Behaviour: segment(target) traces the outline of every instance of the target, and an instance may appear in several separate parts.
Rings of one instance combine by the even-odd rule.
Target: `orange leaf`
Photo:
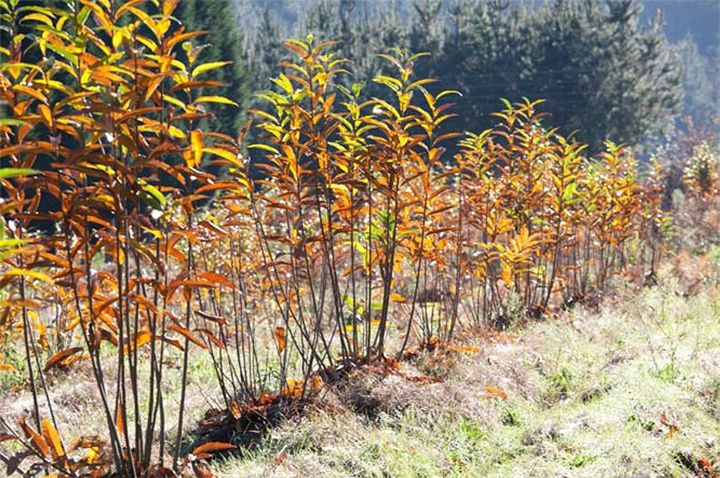
[[[63,365],[66,359],[84,350],[80,347],[73,347],[68,349],[58,352],[51,357],[48,361],[44,370],[46,372],[50,369],[55,366],[59,366]]]
[[[210,330],[206,328],[199,328],[201,329],[196,329],[200,332],[204,333],[213,344],[217,347],[223,349],[225,348],[225,344]]]
[[[489,394],[504,401],[505,400],[507,400],[507,393],[502,389],[498,387],[491,386],[487,386],[485,389]]]
[[[184,351],[184,348],[181,343],[177,340],[162,336],[161,339],[164,342],[175,347],[176,348],[181,351]]]
[[[117,429],[119,434],[124,436],[125,435],[124,416],[124,411],[122,407],[118,407],[116,413],[116,418],[115,420]]]
[[[124,353],[128,353],[128,351],[132,351],[141,347],[151,342],[152,338],[151,332],[147,330],[139,331],[135,336],[134,341],[124,347]]]
[[[227,450],[236,448],[236,446],[232,444],[224,442],[209,442],[201,445],[195,448],[192,452],[193,455],[199,455],[203,453],[213,453],[219,451]]]
[[[0,362],[0,372],[13,372],[17,370],[13,365],[6,363]]]
[[[47,443],[43,437],[29,426],[26,422],[24,418],[19,418],[19,423],[24,432],[26,437],[30,439],[32,443],[40,453],[42,456],[47,457],[50,455],[50,449]]]
[[[184,336],[187,340],[193,343],[203,349],[207,349],[207,346],[190,331],[183,327],[176,324],[172,324],[167,327],[168,330],[172,330],[177,332]]]
[[[452,344],[447,348],[452,351],[456,352],[471,353],[475,353],[480,352],[480,348],[476,346],[468,346]]]
[[[676,423],[670,422],[665,412],[663,411],[660,418],[660,423],[668,428],[668,433],[667,438],[670,439],[680,430]]]
[[[204,279],[210,282],[216,282],[224,286],[231,288],[236,288],[235,284],[234,284],[226,277],[216,273],[210,272],[198,273],[197,278]]]
[[[207,312],[200,310],[195,310],[195,313],[203,318],[203,319],[211,321],[217,323],[221,324],[225,324],[228,322],[222,317],[213,315]]]
[[[274,460],[275,465],[279,465],[283,463],[287,458],[288,456],[286,452],[283,452],[279,454]]]
[[[281,327],[276,327],[275,332],[275,339],[278,345],[280,352],[284,351],[286,347],[286,332],[285,328]]]
[[[38,107],[38,111],[48,126],[52,126],[53,122],[52,118],[52,114],[51,110],[47,106],[43,104],[39,104]]]
[[[232,400],[229,405],[229,410],[232,415],[235,419],[239,419],[242,415],[242,408],[238,403],[237,401],[233,400]]]
[[[51,445],[50,451],[54,460],[65,455],[61,440],[57,430],[49,419],[46,418],[41,421],[41,430],[44,440]]]
[[[312,387],[315,392],[317,392],[321,390],[324,384],[322,378],[318,375],[313,375],[312,380]]]

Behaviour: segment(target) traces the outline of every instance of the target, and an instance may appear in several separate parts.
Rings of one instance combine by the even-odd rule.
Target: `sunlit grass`
[[[623,296],[602,306],[599,312],[577,309],[558,320],[536,323],[519,332],[518,342],[509,347],[488,343],[479,354],[468,356],[451,366],[446,383],[421,386],[384,378],[370,391],[380,397],[391,391],[404,399],[379,405],[382,410],[375,420],[349,411],[319,413],[272,431],[264,447],[242,458],[232,458],[214,465],[220,476],[401,476],[535,476],[539,477],[572,476],[582,477],[645,474],[649,476],[694,476],[693,460],[710,459],[720,452],[720,316],[717,291],[706,290],[696,297],[685,298],[674,295],[673,280],[665,275],[662,286]],[[508,400],[487,399],[488,378],[503,384]],[[457,389],[477,403],[458,406]],[[673,359],[676,372],[672,377],[661,372]],[[524,378],[521,383],[508,378],[507,371]],[[670,427],[662,422],[678,427],[670,437]],[[507,372],[503,378],[492,367]]]

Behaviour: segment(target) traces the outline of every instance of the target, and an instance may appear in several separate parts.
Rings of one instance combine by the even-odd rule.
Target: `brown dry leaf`
[[[232,400],[229,405],[229,410],[231,414],[235,419],[239,419],[242,415],[242,407],[234,400]]]
[[[668,428],[668,433],[667,438],[670,439],[679,431],[679,428],[675,422],[670,422],[665,411],[662,411],[660,419],[660,423]]]
[[[498,398],[504,401],[507,400],[507,393],[501,388],[493,386],[488,386],[484,388],[491,396],[492,397]]]
[[[197,478],[214,478],[215,474],[214,476],[212,473],[207,467],[197,463],[193,463],[192,468],[194,473]]]
[[[76,354],[77,354],[83,350],[81,347],[73,347],[68,349],[58,352],[51,357],[48,361],[44,369],[45,373],[46,372],[55,366],[60,366],[64,364],[66,359]]]
[[[701,468],[704,473],[711,477],[715,476],[716,477],[720,475],[714,473],[714,469],[713,465],[709,459],[705,457],[701,457],[697,462],[699,467]]]
[[[420,384],[441,383],[445,381],[442,377],[424,376],[405,376],[405,379],[411,382]]]
[[[481,351],[480,347],[474,346],[468,346],[453,344],[452,344],[448,346],[449,350],[454,352],[471,353],[477,353]]]
[[[323,379],[318,375],[314,375],[311,380],[312,380],[312,387],[313,391],[317,392],[321,390],[324,384]]]
[[[26,423],[25,419],[21,417],[19,420],[19,424],[26,436],[26,437],[30,439],[32,443],[40,453],[42,456],[47,457],[50,455],[50,447],[42,436],[34,430]]]
[[[193,343],[199,347],[203,349],[207,349],[207,346],[198,338],[187,329],[179,325],[175,324],[171,324],[166,328],[179,333],[185,337],[189,341]]]

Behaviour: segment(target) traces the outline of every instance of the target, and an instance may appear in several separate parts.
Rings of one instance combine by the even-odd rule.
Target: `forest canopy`
[[[633,145],[668,134],[684,115],[694,116],[695,122],[713,122],[718,110],[718,89],[712,79],[717,72],[717,52],[704,46],[701,54],[690,36],[672,45],[663,33],[664,18],[658,14],[649,19],[642,3],[636,0],[571,0],[527,3],[502,0],[405,0],[374,2],[359,0],[286,1],[246,0],[214,0],[229,5],[235,3],[244,49],[234,49],[235,61],[245,66],[249,92],[269,88],[267,79],[284,56],[282,41],[288,36],[302,37],[311,32],[321,40],[340,40],[339,55],[353,59],[351,67],[358,77],[370,78],[379,73],[383,63],[376,54],[394,47],[431,54],[417,66],[419,73],[441,80],[436,87],[457,89],[464,95],[458,102],[461,119],[454,126],[468,130],[486,129],[495,125],[489,114],[502,106],[501,100],[546,99],[544,107],[565,134],[576,133],[597,152],[606,138]],[[378,90],[366,84],[368,97]],[[211,25],[213,19],[197,20]]]

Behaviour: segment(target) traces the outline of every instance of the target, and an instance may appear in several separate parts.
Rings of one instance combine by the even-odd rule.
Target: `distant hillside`
[[[676,43],[689,34],[697,44],[700,51],[703,55],[717,54],[720,47],[720,1],[716,0],[647,0],[642,2],[645,6],[642,16],[643,20],[648,20],[659,11],[663,13],[665,21],[664,31],[671,43]]]
[[[675,43],[687,35],[691,35],[698,45],[700,52],[706,55],[719,48],[720,42],[720,0],[640,0],[644,7],[642,17],[644,21],[648,21],[659,11],[663,11],[665,22],[665,32],[671,42]],[[290,29],[295,25],[298,19],[309,7],[329,0],[237,0],[242,10],[246,11],[250,10],[261,11],[267,7],[273,14],[274,18]],[[399,6],[410,10],[412,3],[418,0],[343,0],[349,3],[355,3],[357,11],[395,4]],[[458,0],[443,0],[447,6],[451,6]],[[529,3],[543,3],[541,2],[525,2]]]

